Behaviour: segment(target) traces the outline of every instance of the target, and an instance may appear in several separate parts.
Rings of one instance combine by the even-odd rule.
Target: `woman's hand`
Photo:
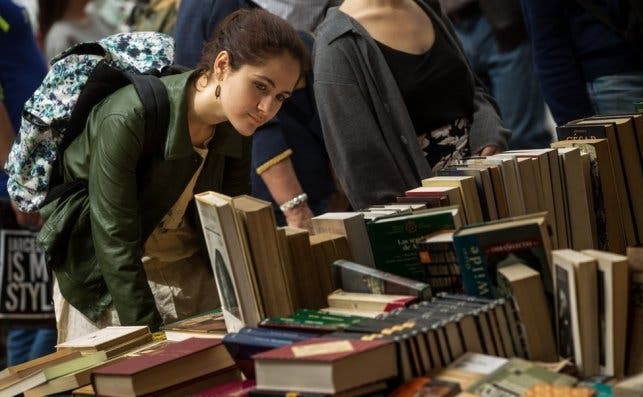
[[[486,146],[480,151],[478,155],[481,156],[490,156],[495,154],[500,153],[503,151],[501,147],[494,145],[489,145],[487,146]]]
[[[285,211],[284,214],[286,221],[289,226],[305,229],[312,233],[312,220],[313,214],[307,203],[303,203],[298,205]]]

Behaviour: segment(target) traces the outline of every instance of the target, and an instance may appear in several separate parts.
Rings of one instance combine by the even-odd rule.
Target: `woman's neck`
[[[189,83],[187,103],[188,111],[187,116],[189,132],[193,146],[200,147],[213,136],[216,124],[226,121],[225,117],[216,116],[221,113],[219,101],[212,105],[211,101],[205,102],[209,99],[208,96],[207,87],[200,90],[195,86],[199,83],[198,78],[195,83]]]

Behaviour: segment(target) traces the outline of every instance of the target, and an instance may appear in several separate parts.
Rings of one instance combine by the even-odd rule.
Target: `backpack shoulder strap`
[[[156,154],[163,154],[165,140],[169,123],[170,106],[166,88],[158,77],[151,75],[140,75],[128,73],[128,78],[132,83],[143,105],[145,118],[145,136],[141,160],[148,161]]]

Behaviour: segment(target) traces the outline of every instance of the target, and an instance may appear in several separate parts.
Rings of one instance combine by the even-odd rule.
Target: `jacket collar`
[[[195,153],[190,139],[187,118],[187,96],[188,84],[191,84],[191,78],[193,71],[187,72],[162,78],[167,90],[171,110],[164,153],[165,160],[173,160],[194,155]],[[243,145],[244,137],[235,130],[229,122],[225,122],[217,125],[214,136],[208,145],[210,152],[236,158],[242,158],[243,154]]]

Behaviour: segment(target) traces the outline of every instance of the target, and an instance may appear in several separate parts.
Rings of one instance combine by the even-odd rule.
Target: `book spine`
[[[454,235],[454,244],[459,265],[464,289],[467,294],[485,297],[486,298],[493,298],[494,296],[491,282],[491,278],[488,273],[486,259],[483,251],[479,244],[477,236],[473,235],[468,235],[464,236],[458,235]]]

